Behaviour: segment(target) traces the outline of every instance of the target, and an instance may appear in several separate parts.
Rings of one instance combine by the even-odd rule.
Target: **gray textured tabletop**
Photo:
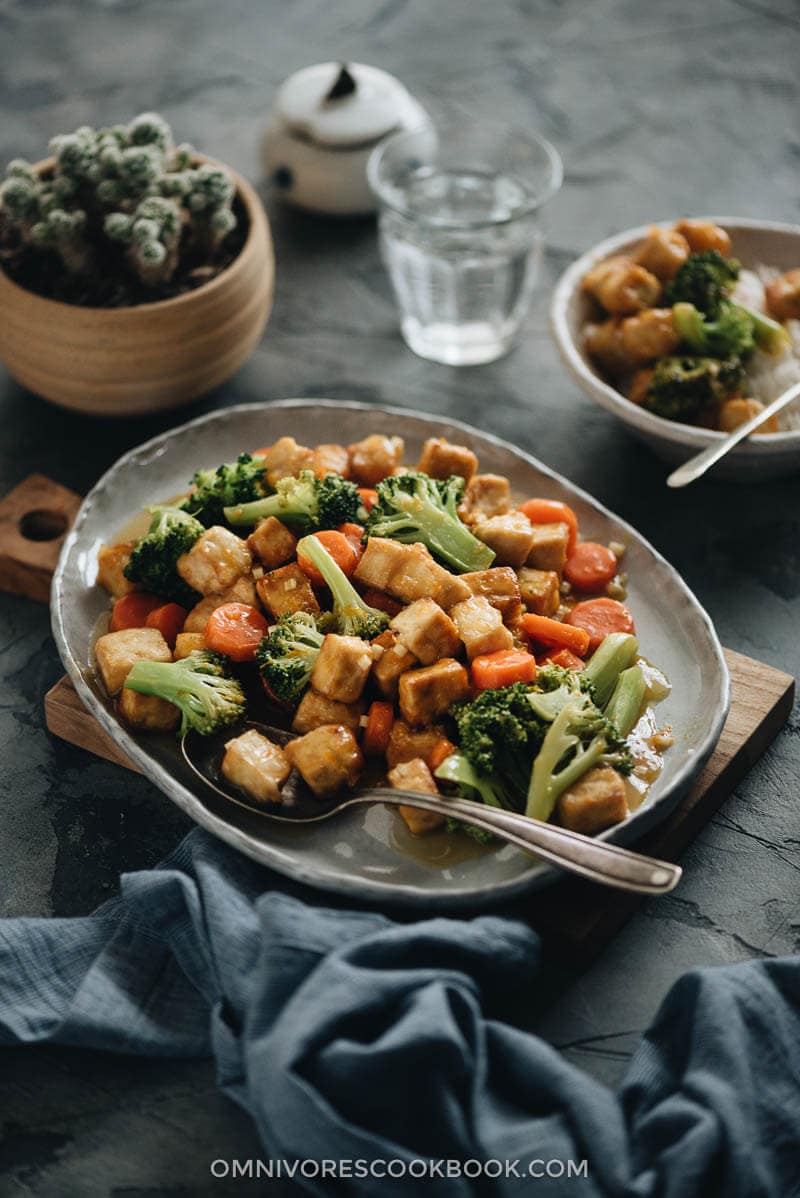
[[[488,5],[479,0],[339,0],[337,4],[127,0],[0,0],[0,159],[40,156],[50,135],[86,123],[112,123],[146,108],[160,109],[183,137],[259,180],[257,142],[274,89],[285,73],[310,61],[354,58],[391,69],[426,100],[537,127],[558,144],[565,158],[566,185],[549,213],[549,243],[541,286],[518,347],[506,360],[463,371],[422,362],[402,345],[371,221],[336,223],[280,211],[267,196],[277,251],[277,300],[263,343],[236,379],[184,415],[240,401],[306,395],[364,399],[459,416],[524,446],[631,521],[680,569],[712,615],[725,644],[796,673],[800,662],[800,479],[746,486],[706,482],[678,495],[664,490],[664,466],[579,394],[559,364],[547,330],[547,296],[560,271],[584,248],[616,230],[657,217],[704,212],[798,220],[800,12],[794,0],[675,0],[647,6],[632,0],[530,0]],[[558,975],[537,1009],[537,1028],[594,1076],[613,1083],[670,984],[688,967],[797,951],[800,940],[799,722],[796,717],[687,853],[679,892],[647,905],[592,967]],[[257,1141],[245,1117],[215,1091],[211,1064],[123,1060],[62,1050],[5,1051],[0,1072],[0,1194],[71,1196],[223,1193],[208,1177],[210,1159],[258,1155]],[[1,594],[0,741],[4,747],[0,810],[0,914],[83,914],[114,892],[120,872],[156,863],[188,826],[149,783],[51,738],[43,727],[42,695],[61,673],[45,607]],[[67,414],[24,392],[0,370],[0,491],[37,469],[82,493],[122,451],[184,417],[106,423]]]

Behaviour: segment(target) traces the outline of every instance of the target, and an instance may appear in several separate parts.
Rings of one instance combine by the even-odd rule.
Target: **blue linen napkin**
[[[344,1178],[334,1184],[338,1195],[417,1193],[458,1198],[479,1192],[505,1196],[535,1193],[646,1198],[783,1198],[800,1192],[800,957],[691,972],[676,983],[640,1045],[617,1094],[564,1061],[554,1048],[509,1023],[513,997],[534,992],[539,964],[537,936],[520,921],[493,916],[396,922],[380,914],[335,908],[325,897],[285,884],[265,890],[273,876],[198,829],[157,869],[122,876],[120,895],[88,918],[0,920],[0,1045],[42,1041],[158,1056],[215,1055],[221,1088],[252,1113],[268,1159],[296,1160],[513,1162],[501,1175],[480,1181],[452,1175]],[[537,1161],[574,1162],[572,1175],[538,1179]],[[314,1193],[331,1194],[331,1181],[310,1176],[301,1182]]]

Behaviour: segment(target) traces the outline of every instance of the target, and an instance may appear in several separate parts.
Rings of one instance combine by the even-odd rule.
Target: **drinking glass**
[[[562,162],[553,145],[535,133],[461,123],[458,128],[426,126],[389,137],[371,154],[367,178],[379,202],[379,230],[381,249],[399,307],[403,337],[412,350],[424,358],[450,365],[472,365],[489,362],[508,352],[524,318],[537,277],[543,242],[539,210],[559,189],[562,179]]]

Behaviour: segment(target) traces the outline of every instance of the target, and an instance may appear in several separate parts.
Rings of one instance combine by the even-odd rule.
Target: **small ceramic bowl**
[[[675,221],[664,221],[631,229],[605,240],[580,257],[563,274],[556,287],[551,304],[551,329],[564,363],[585,393],[595,402],[614,414],[638,437],[669,463],[680,463],[723,437],[723,433],[663,419],[630,401],[604,379],[582,348],[584,325],[596,315],[591,298],[581,291],[581,281],[591,268],[608,257],[630,251],[641,241],[652,224],[670,227]],[[710,217],[730,233],[733,254],[747,269],[763,263],[783,271],[800,266],[800,226],[741,218]],[[800,430],[753,436],[714,467],[713,477],[750,480],[780,476],[800,470]]]

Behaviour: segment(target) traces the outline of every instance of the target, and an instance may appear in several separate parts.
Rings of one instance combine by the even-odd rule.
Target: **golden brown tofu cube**
[[[110,593],[116,599],[137,589],[137,585],[126,578],[124,574],[124,570],[130,559],[131,552],[135,545],[136,541],[130,541],[110,546],[102,546],[98,552],[98,564],[97,583]]]
[[[380,692],[385,698],[394,700],[397,695],[399,678],[404,673],[418,664],[418,659],[402,642],[395,631],[388,629],[371,642],[374,659],[372,669],[373,678]]]
[[[527,565],[536,569],[556,572],[561,575],[566,561],[570,530],[566,523],[556,522],[549,524],[532,524],[533,543],[526,561]]]
[[[346,447],[340,444],[331,443],[317,445],[313,451],[311,468],[318,477],[323,477],[329,474],[338,474],[344,477],[349,477],[349,453]]]
[[[358,637],[328,634],[324,640],[314,666],[311,678],[311,686],[319,693],[331,699],[344,703],[353,703],[360,698],[373,664],[372,652],[369,643]]]
[[[635,252],[635,261],[663,282],[671,280],[690,253],[689,243],[683,235],[674,229],[668,230],[653,225],[648,231],[648,235]]]
[[[407,672],[400,677],[398,690],[400,711],[404,720],[410,725],[417,726],[432,723],[441,718],[448,712],[453,703],[467,698],[469,694],[469,681],[466,668],[453,658],[441,660],[432,665]]]
[[[190,610],[184,623],[183,633],[204,633],[209,617],[214,610],[225,604],[233,602],[245,603],[251,606],[259,606],[254,579],[249,575],[243,575],[228,589],[215,595],[211,595],[203,599]]]
[[[290,436],[280,437],[270,448],[260,451],[259,455],[265,459],[266,477],[270,486],[274,487],[280,479],[297,475],[302,469],[313,469],[313,454],[311,449],[298,444],[294,438]]]
[[[278,518],[270,516],[260,521],[245,543],[253,556],[267,571],[275,569],[292,560],[296,555],[297,538]]]
[[[450,611],[470,661],[477,656],[513,648],[513,638],[511,632],[504,626],[502,614],[483,596],[472,596],[471,598],[455,605]]]
[[[395,473],[402,461],[404,445],[402,437],[373,434],[349,446],[350,476],[358,485],[371,488],[384,478]]]
[[[559,797],[556,807],[557,822],[568,829],[588,835],[593,835],[625,819],[627,815],[627,806],[624,780],[616,771],[607,766],[600,766],[590,770]]]
[[[459,511],[461,518],[470,523],[481,518],[487,518],[507,513],[510,508],[510,485],[507,477],[493,474],[475,474],[467,487]]]
[[[188,552],[178,558],[176,569],[185,582],[196,591],[205,596],[218,593],[231,587],[239,577],[249,573],[252,567],[252,557],[247,545],[236,534],[221,526],[214,526],[203,533]]]
[[[289,612],[302,611],[313,613],[319,612],[320,608],[307,577],[295,561],[263,575],[256,583],[257,594],[268,614],[275,619]]]
[[[292,724],[292,731],[299,733],[305,733],[323,725],[333,724],[342,725],[354,731],[358,729],[365,710],[364,704],[360,702],[347,704],[331,699],[316,692],[312,687],[305,692],[296,710]]]
[[[254,729],[249,730],[227,742],[221,768],[222,775],[259,804],[281,803],[280,791],[291,771],[289,759],[282,748]]]
[[[352,731],[341,725],[323,725],[292,741],[286,746],[286,753],[291,763],[298,771],[317,797],[324,797],[334,794],[342,788],[355,786],[363,766],[363,757]]]
[[[459,632],[452,619],[431,598],[421,598],[404,608],[390,622],[390,627],[398,636],[402,644],[414,654],[424,666],[430,664],[441,658],[454,656],[459,648]]]
[[[457,576],[452,574],[434,560],[425,546],[421,544],[404,545],[386,538],[370,537],[355,574],[355,579],[367,586],[374,587],[406,603],[428,596],[446,610],[459,600],[469,597],[469,587]]]
[[[697,253],[715,250],[724,257],[729,256],[731,248],[731,240],[729,235],[725,230],[711,222],[698,219],[685,219],[675,223],[674,231],[684,237],[687,242],[692,253]]]
[[[764,410],[764,404],[757,399],[737,397],[733,397],[723,402],[718,412],[717,427],[724,432],[731,432],[740,425]],[[777,432],[779,428],[777,415],[773,415],[756,428],[757,433],[772,433]]]
[[[504,620],[516,617],[519,613],[521,602],[520,587],[516,571],[512,567],[504,566],[476,572],[466,573],[460,576],[461,580],[467,584],[473,596],[482,596],[502,614]]]
[[[487,518],[475,522],[472,530],[476,536],[494,551],[497,564],[517,567],[525,563],[533,542],[530,520],[521,512],[510,512],[506,514]]]
[[[439,795],[438,787],[425,761],[419,757],[396,765],[388,774],[388,780],[392,788],[419,792],[424,794]],[[398,811],[412,834],[419,835],[435,830],[445,824],[445,817],[441,814],[403,805],[398,807]]]
[[[199,632],[184,632],[178,634],[173,652],[174,660],[180,660],[188,656],[192,652],[205,650],[207,648],[204,636]]]
[[[468,485],[477,470],[478,460],[474,452],[465,446],[451,443],[444,438],[430,438],[424,442],[417,469],[436,479],[444,480],[453,475],[461,476]]]
[[[448,741],[443,726],[433,725],[422,728],[411,728],[403,719],[396,719],[392,726],[389,743],[386,753],[387,764],[391,769],[402,762],[407,762],[417,758],[424,760],[429,767],[434,753],[440,761],[442,744]]]
[[[178,725],[182,716],[177,706],[158,697],[138,693],[123,686],[119,696],[117,709],[119,714],[129,726],[141,731],[164,732],[173,731]]]
[[[655,305],[661,293],[661,285],[658,279],[642,266],[625,256],[616,256],[599,263],[588,272],[582,281],[582,289],[592,294],[601,306],[612,315],[628,315]]]
[[[124,630],[104,634],[95,642],[95,657],[97,668],[104,687],[108,694],[113,696],[119,693],[130,670],[136,662],[142,660],[166,662],[172,661],[171,650],[161,633],[157,629],[141,628]]]
[[[524,567],[519,570],[519,583],[522,601],[528,611],[548,617],[554,615],[558,608],[560,600],[559,585],[559,575],[554,571]]]

